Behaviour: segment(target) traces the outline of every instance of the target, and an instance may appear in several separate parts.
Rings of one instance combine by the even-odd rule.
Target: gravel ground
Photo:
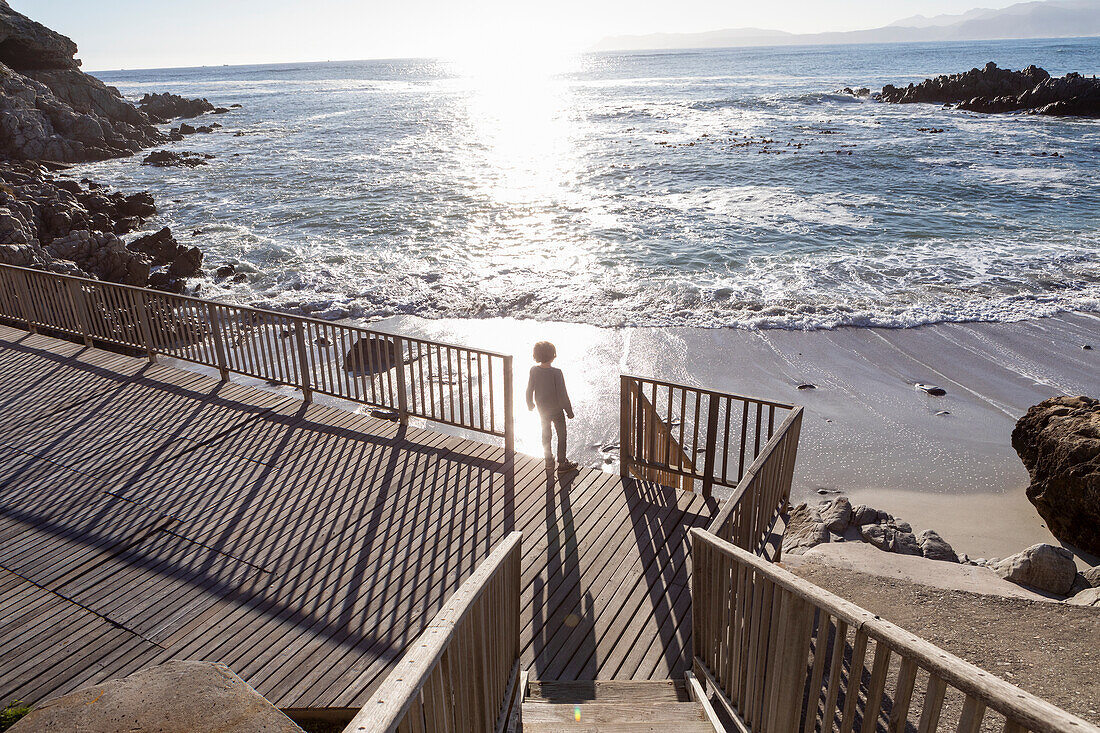
[[[815,563],[788,568],[804,578],[844,598],[990,672],[1093,723],[1100,724],[1100,609],[1077,607],[1060,603],[997,597],[930,587],[904,580],[889,579]]]

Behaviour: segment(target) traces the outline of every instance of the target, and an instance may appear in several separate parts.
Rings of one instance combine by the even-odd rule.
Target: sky
[[[1003,8],[1017,0],[704,0],[372,0],[187,0],[181,3],[146,0],[9,0],[11,7],[76,40],[86,71],[98,70],[386,58],[430,57],[461,58],[469,56],[505,58],[512,54],[569,53],[585,50],[604,36],[661,32],[694,32],[747,26],[801,33],[875,28],[909,16],[961,13],[976,7]]]

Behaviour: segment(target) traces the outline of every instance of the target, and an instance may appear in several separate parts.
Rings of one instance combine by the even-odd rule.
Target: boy
[[[574,415],[561,370],[553,367],[552,363],[556,356],[556,348],[551,342],[542,341],[535,344],[533,351],[534,360],[538,363],[531,368],[526,394],[528,409],[533,410],[538,407],[542,429],[542,438],[547,468],[552,469],[556,463],[551,451],[551,425],[557,434],[557,471],[560,476],[578,469],[577,463],[568,460],[566,452],[566,417],[573,419]]]

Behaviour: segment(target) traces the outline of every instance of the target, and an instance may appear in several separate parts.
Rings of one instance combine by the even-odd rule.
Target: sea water
[[[987,116],[926,105],[888,105],[840,90],[903,84],[994,62],[1010,69],[1037,63],[1052,74],[1100,72],[1100,38],[1038,41],[756,48],[584,55],[539,65],[505,59],[473,66],[449,60],[394,60],[107,72],[96,74],[131,98],[166,91],[243,108],[187,122],[224,126],[167,147],[215,154],[207,167],[163,169],[140,165],[141,156],[84,166],[79,173],[127,190],[153,191],[161,215],[151,226],[170,225],[180,242],[203,249],[208,269],[230,262],[247,280],[205,278],[197,283],[203,296],[333,318],[373,319],[399,314],[467,318],[507,316],[598,324],[812,329],[854,325],[909,326],[942,321],[1011,321],[1071,310],[1100,311],[1100,121],[1020,114]]]

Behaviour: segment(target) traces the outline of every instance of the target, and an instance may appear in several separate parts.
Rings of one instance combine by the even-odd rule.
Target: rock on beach
[[[1100,555],[1100,400],[1082,396],[1076,397],[1063,396],[1046,400],[1030,408],[1017,423],[1012,434],[1012,444],[1030,474],[1031,481],[1026,495],[1056,537],[1089,553]]]

